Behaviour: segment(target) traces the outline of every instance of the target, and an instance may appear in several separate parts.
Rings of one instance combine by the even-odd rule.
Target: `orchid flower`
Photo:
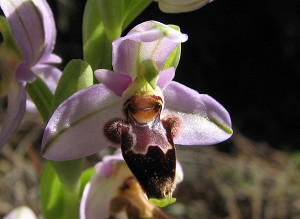
[[[214,0],[153,0],[157,2],[158,2],[158,7],[159,5],[160,10],[166,13],[180,13],[193,11],[198,9],[213,1]]]
[[[172,81],[180,55],[180,43],[187,40],[187,35],[181,33],[178,27],[165,25],[155,21],[148,21],[134,27],[127,35],[118,39],[113,42],[113,71],[101,69],[95,71],[96,78],[102,82],[80,91],[76,93],[62,103],[53,114],[46,127],[42,142],[42,153],[45,158],[53,160],[69,160],[90,155],[109,145],[121,146],[123,157],[149,198],[163,199],[171,196],[175,186],[176,154],[174,145],[204,145],[218,143],[230,137],[232,133],[230,116],[223,106],[209,96],[198,92],[179,83]]]
[[[144,193],[127,166],[122,156],[121,152],[118,149],[115,154],[103,157],[103,160],[95,165],[96,173],[93,175],[91,180],[85,186],[82,197],[80,207],[80,219],[105,219],[121,214],[125,215],[129,218],[163,218],[167,219],[168,217],[154,205],[148,202],[147,196]],[[176,183],[180,183],[183,178],[183,173],[180,165],[178,161],[177,166],[178,166],[176,174]]]
[[[0,86],[0,97],[8,97],[8,103],[7,112],[1,125],[0,140],[0,147],[3,146],[19,124],[24,115],[26,104],[26,99],[25,84],[34,81],[37,75],[41,77],[52,77],[56,78],[61,73],[58,69],[48,64],[61,62],[60,58],[52,53],[55,44],[56,32],[54,20],[52,12],[46,0],[0,0],[0,6],[9,24],[7,25],[5,18],[1,17],[1,25],[0,29],[3,40],[0,44]]]
[[[3,219],[37,219],[37,217],[31,209],[25,206],[21,206],[14,209],[9,213],[6,215],[5,215]]]

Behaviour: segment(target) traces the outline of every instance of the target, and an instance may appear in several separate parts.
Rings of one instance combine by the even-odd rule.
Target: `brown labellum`
[[[124,105],[124,110],[127,120],[115,119],[107,123],[104,128],[105,136],[112,142],[116,144],[121,144],[122,154],[128,166],[149,198],[162,198],[171,196],[175,188],[176,153],[173,140],[173,137],[177,134],[180,127],[180,120],[175,116],[171,115],[167,116],[165,120],[161,120],[160,116],[163,104],[162,97],[151,95],[133,95]]]

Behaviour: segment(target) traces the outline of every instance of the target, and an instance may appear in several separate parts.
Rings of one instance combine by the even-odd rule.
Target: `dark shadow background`
[[[185,14],[168,16],[157,12],[153,6],[144,16],[152,17],[147,14],[157,13],[157,19],[167,23],[173,22],[181,27],[183,32],[189,34],[189,41],[182,46],[182,58],[175,79],[197,90],[201,93],[207,93],[215,98],[225,106],[232,116],[233,126],[248,136],[256,140],[269,142],[273,147],[284,149],[297,149],[300,144],[299,136],[300,132],[300,116],[298,106],[299,97],[300,61],[300,1],[294,0],[264,0],[260,1],[244,0],[217,0],[195,12]]]
[[[131,27],[141,22],[153,19],[169,24],[180,25],[182,32],[189,34],[189,40],[182,45],[182,55],[175,79],[180,82],[202,93],[206,93],[212,96],[225,106],[231,115],[234,128],[254,140],[267,142],[273,147],[286,150],[296,150],[300,145],[300,116],[298,107],[300,74],[300,0],[216,0],[208,5],[196,11],[182,14],[165,14],[159,10],[156,3],[152,3],[134,22]],[[81,28],[82,18],[85,0],[50,0],[49,2],[54,12],[58,30],[56,53],[64,57],[64,65],[72,58],[82,58],[82,47]]]

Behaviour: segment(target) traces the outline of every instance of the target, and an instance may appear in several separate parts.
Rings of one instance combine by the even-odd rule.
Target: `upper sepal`
[[[159,9],[162,11],[166,13],[180,13],[193,11],[198,9],[204,6],[213,0],[154,0],[158,2]]]
[[[178,47],[181,42],[185,42],[187,39],[187,35],[180,32],[177,28],[154,21],[148,21],[138,25],[134,28],[125,36],[118,39],[113,42],[113,68],[115,72],[121,72],[130,75],[133,79],[137,76],[140,64],[142,62],[146,60],[152,60],[160,71],[170,67],[176,67],[179,59],[178,56]]]

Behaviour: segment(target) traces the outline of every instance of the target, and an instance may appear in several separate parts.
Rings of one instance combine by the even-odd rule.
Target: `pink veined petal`
[[[180,13],[193,11],[198,9],[204,6],[210,2],[212,2],[212,0],[157,0],[160,10],[166,13]]]
[[[150,59],[154,61],[159,69],[162,70],[165,63],[171,52],[175,49],[178,44],[169,40],[166,38],[151,42],[142,42],[142,43],[127,39],[125,40],[115,41],[113,45],[113,64],[115,72],[121,72],[128,75],[133,78],[135,78],[137,73],[137,67],[139,63],[145,60]]]
[[[117,95],[122,97],[122,93],[129,87],[132,82],[132,78],[130,76],[120,73],[103,69],[99,69],[95,71],[95,76],[97,79],[99,81],[104,84]]]
[[[171,41],[171,40],[167,38],[163,38],[161,39],[156,41],[150,42],[143,42],[139,48],[139,57],[140,61],[143,61],[149,59],[153,60],[156,64],[158,68],[159,69],[163,69],[163,67],[168,58],[178,44],[178,42]]]
[[[187,35],[181,33],[181,32],[161,23],[154,21],[148,21],[138,25],[134,28],[125,36],[118,39],[113,42],[113,67],[115,72],[121,72],[129,75],[133,78],[135,78],[138,64],[143,61],[148,59],[152,59],[157,65],[161,71],[165,62],[170,54],[179,43],[187,40]]]
[[[52,11],[46,0],[32,0],[37,7],[40,11],[40,16],[42,16],[43,27],[44,37],[44,48],[43,53],[40,60],[38,61],[41,63],[60,63],[61,61],[59,57],[53,54],[54,55],[51,54],[54,48],[56,39],[56,30],[54,18]],[[51,61],[52,58],[54,62]]]
[[[136,42],[128,39],[124,40],[123,38],[118,38],[120,39],[115,40],[112,45],[113,47],[113,51],[112,55],[113,61],[112,59],[113,70],[116,72],[121,72],[130,76],[133,78],[135,78],[137,74],[137,63],[138,59],[139,43]]]
[[[50,59],[54,58],[51,54],[53,50],[55,44],[56,36],[56,29],[53,14],[46,0],[13,0],[15,1],[0,0],[0,5],[3,11],[9,22],[15,37],[23,53],[24,53],[25,59],[28,65],[32,66],[39,62],[46,63]],[[55,62],[60,62],[59,59],[55,58]]]
[[[142,42],[149,42],[158,40],[162,38],[163,37],[167,38],[172,41],[177,43],[184,42],[188,39],[187,35],[182,33],[178,30],[176,30],[165,24],[155,21],[151,20],[153,21],[147,21],[140,24],[134,27],[134,28],[124,37],[135,41]]]
[[[32,1],[15,0],[13,1],[1,0],[0,4],[3,11],[5,15],[9,22],[15,37],[25,57],[26,62],[31,66],[38,62],[42,55],[44,48],[44,34],[43,23],[40,11]]]
[[[76,93],[66,100],[59,106],[50,119],[46,127],[42,141],[42,152],[44,157],[51,160],[71,160],[90,155],[111,144],[106,139],[103,133],[103,128],[106,122],[115,117],[122,118],[123,116],[120,98],[114,94],[103,84],[97,84]]]
[[[160,88],[162,90],[171,82],[175,75],[175,69],[172,67],[169,68],[159,72],[159,77],[157,83],[157,84]]]
[[[20,85],[19,83],[15,81],[11,86],[8,95],[8,103],[7,112],[1,125],[0,138],[0,148],[4,145],[15,130],[19,124],[24,115],[25,111],[26,97],[26,93],[24,85]]]
[[[201,145],[214,144],[226,140],[232,135],[231,122],[229,114],[223,106],[211,97],[204,94],[200,94],[196,91],[176,82],[171,82],[164,90],[163,92],[165,100],[165,108],[163,112],[163,116],[169,113],[175,114],[181,118],[182,124],[182,128],[178,136],[174,140],[174,144],[185,145]]]

